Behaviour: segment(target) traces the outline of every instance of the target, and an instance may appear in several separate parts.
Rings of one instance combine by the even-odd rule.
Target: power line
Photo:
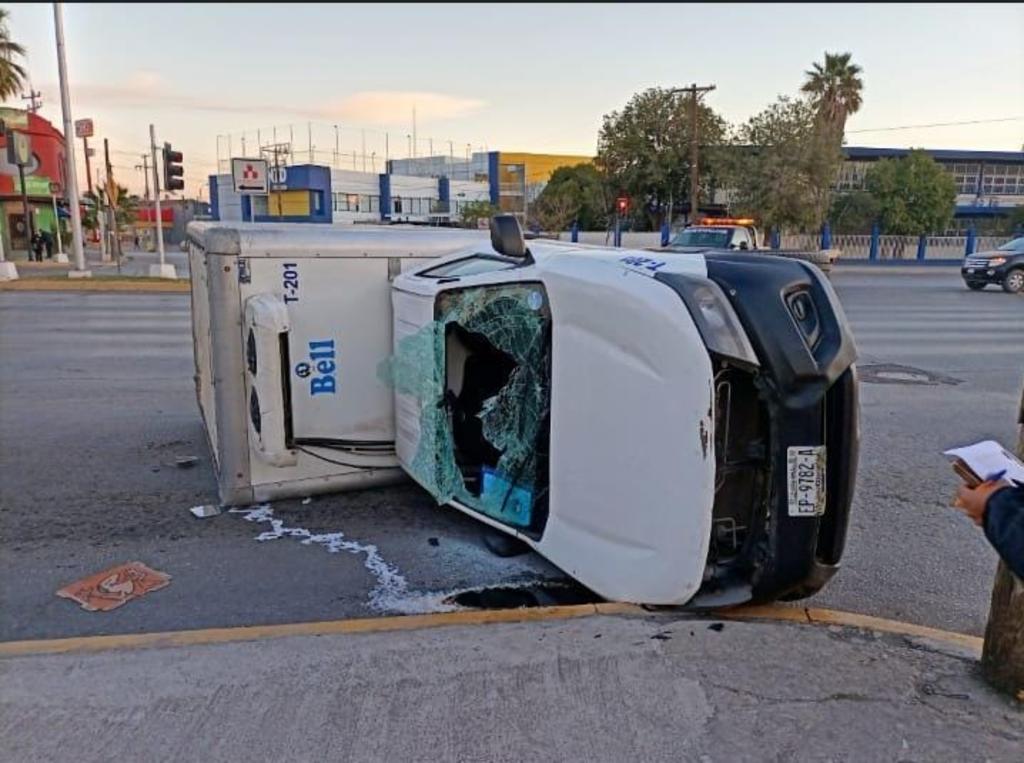
[[[1024,116],[1017,116],[1013,117],[1008,117],[989,119],[936,123],[875,128],[869,128],[853,130],[846,130],[846,134],[891,131],[917,129],[984,124],[1024,120]]]

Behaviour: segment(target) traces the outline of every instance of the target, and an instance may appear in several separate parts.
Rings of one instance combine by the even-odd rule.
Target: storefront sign
[[[89,118],[75,120],[75,135],[79,138],[84,138],[93,137],[94,133],[93,119]]]

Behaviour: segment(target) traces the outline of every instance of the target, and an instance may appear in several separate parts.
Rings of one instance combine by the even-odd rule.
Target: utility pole
[[[699,86],[695,83],[685,88],[674,88],[669,92],[676,93],[688,93],[690,97],[689,111],[690,115],[690,212],[689,219],[691,223],[696,219],[699,206],[699,171],[698,156],[699,150],[698,103],[700,95],[715,90],[716,85]]]
[[[108,228],[111,232],[113,237],[112,246],[112,252],[116,259],[120,271],[121,255],[121,248],[118,225],[116,215],[119,198],[118,190],[113,175],[112,166],[110,160],[108,139],[104,138],[104,156],[108,201]]]
[[[90,157],[90,150],[88,146],[88,141],[87,137],[83,137],[83,150],[85,158],[85,162],[87,183],[87,190],[91,195],[93,192]]]
[[[73,120],[68,83],[62,13],[62,3],[56,2],[53,5],[61,100],[65,141],[67,185],[72,223],[72,246],[75,258],[75,267],[67,273],[70,278],[80,278],[91,277],[91,272],[85,268],[81,214],[74,144],[74,140],[67,137],[73,135]]]
[[[142,169],[144,178],[144,200],[147,204],[150,200],[149,171],[148,163],[149,159],[148,155],[145,154],[141,155],[142,161],[142,165],[136,165],[134,169]]]
[[[29,101],[29,105],[25,109],[32,114],[36,114],[41,107],[41,92],[32,90],[30,86],[30,91],[28,95],[22,95],[21,100]]]

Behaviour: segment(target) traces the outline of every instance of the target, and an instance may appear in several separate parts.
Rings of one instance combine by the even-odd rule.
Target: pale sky
[[[63,8],[74,116],[95,119],[99,147],[109,137],[118,181],[141,190],[141,173],[132,169],[148,146],[148,123],[184,153],[188,196],[228,153],[227,134],[232,133],[232,154],[240,156],[243,130],[252,148],[258,127],[264,144],[276,124],[278,140],[288,140],[289,128],[303,159],[311,131],[318,160],[330,160],[336,135],[342,156],[365,150],[380,171],[386,130],[392,159],[407,155],[414,104],[417,112],[417,155],[471,149],[593,154],[602,115],[622,107],[634,93],[650,86],[717,85],[706,101],[732,123],[743,121],[782,94],[797,95],[805,70],[827,51],[849,51],[864,70],[864,106],[847,124],[848,145],[1006,150],[1021,150],[1024,139],[1024,5],[959,5],[522,5],[70,4]],[[42,115],[61,126],[52,4],[11,4],[11,36],[27,48],[32,85],[43,93]],[[873,131],[882,128],[970,121],[985,123],[928,128]]]

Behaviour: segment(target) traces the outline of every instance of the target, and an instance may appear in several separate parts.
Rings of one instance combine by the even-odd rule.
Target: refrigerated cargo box
[[[393,344],[389,284],[402,270],[486,240],[486,232],[420,228],[193,222],[188,227],[196,393],[215,468],[221,503],[234,505],[384,484],[403,478],[394,451],[393,392],[377,375],[378,364],[387,357]]]

